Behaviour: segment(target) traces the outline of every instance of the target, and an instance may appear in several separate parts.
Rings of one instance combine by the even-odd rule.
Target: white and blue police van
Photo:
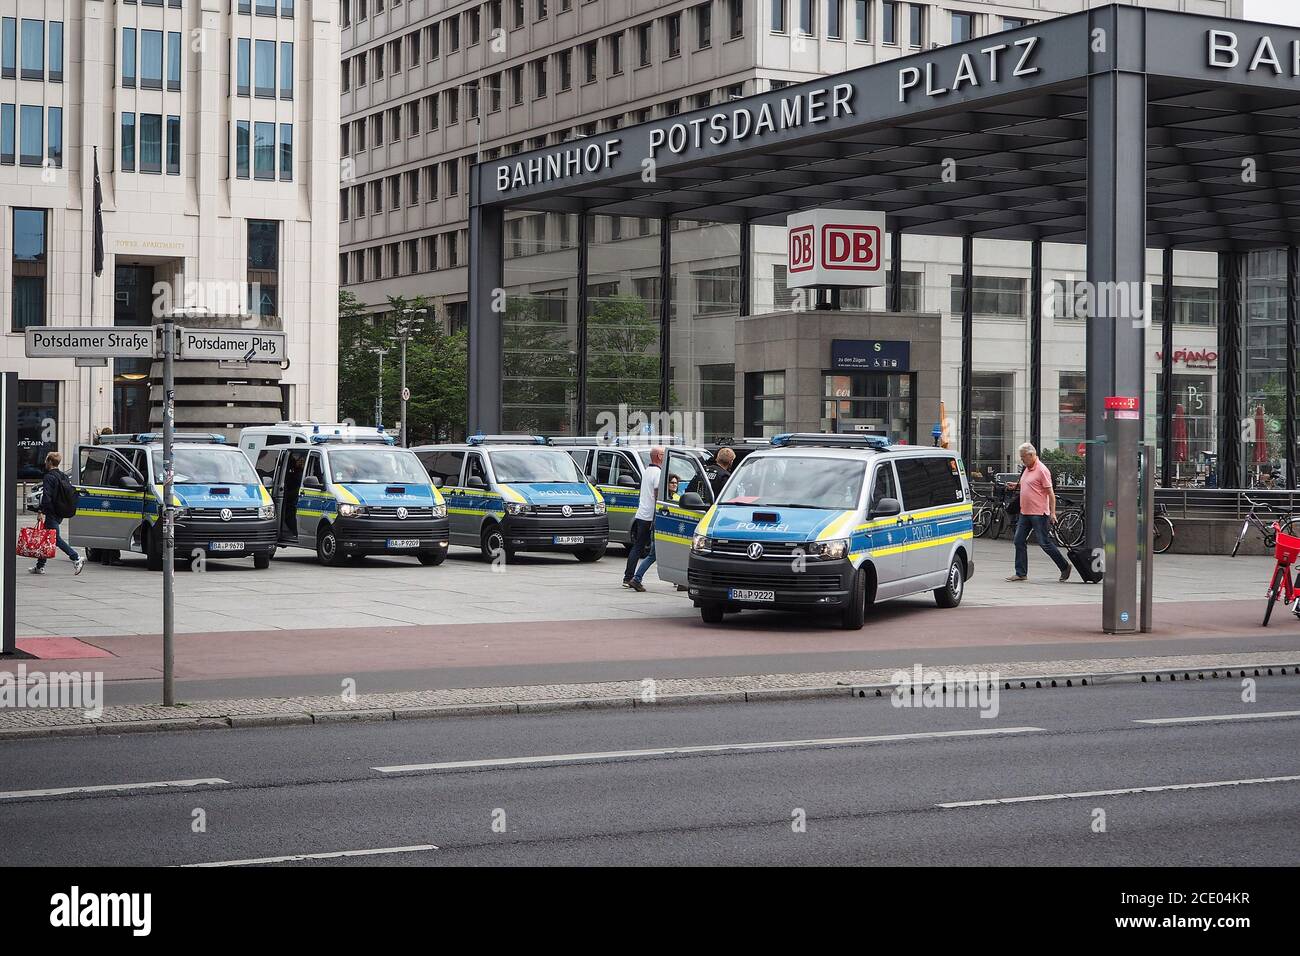
[[[763,609],[837,614],[842,627],[857,630],[874,603],[930,591],[941,608],[956,608],[974,571],[971,494],[963,462],[956,453],[940,448],[899,445],[872,436],[789,434],[772,437],[770,449],[754,450],[737,466],[715,503],[688,492],[673,502],[661,495],[656,509],[655,534],[660,578],[685,587],[705,623],[722,623],[725,613]]]
[[[416,557],[421,565],[435,566],[444,562],[450,544],[446,501],[411,450],[395,447],[395,439],[379,430],[352,431],[350,426],[294,423],[269,431],[267,427],[244,429],[239,442],[245,454],[252,456],[256,472],[273,497],[279,516],[277,546],[314,550],[321,565],[331,566],[373,555]]]
[[[581,472],[571,456],[541,436],[499,435],[474,435],[464,443],[417,446],[412,449],[432,479],[440,483],[448,503],[452,544],[478,548],[487,561],[499,555],[508,562],[518,552],[557,552],[573,554],[580,562],[595,562],[604,555],[609,539],[609,525],[604,498]]]
[[[245,456],[218,434],[175,433],[173,447],[173,507],[177,509],[174,528],[175,559],[187,566],[196,559],[253,557],[255,568],[268,568],[276,545],[276,512],[273,501]],[[102,435],[97,443],[77,446],[72,481],[78,492],[78,511],[68,524],[69,541],[75,546],[85,546],[90,561],[117,559],[123,552],[144,554],[149,570],[162,570],[163,544],[160,520],[164,480],[162,433]]]

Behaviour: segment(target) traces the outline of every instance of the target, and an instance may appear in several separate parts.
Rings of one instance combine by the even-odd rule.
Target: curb
[[[744,691],[712,691],[661,696],[651,702],[635,697],[574,698],[368,709],[233,715],[218,717],[173,718],[41,726],[0,729],[0,741],[55,737],[76,737],[115,734],[249,728],[483,716],[499,716],[616,709],[637,709],[734,703],[755,703],[838,698],[861,699],[890,697],[898,685],[882,683],[807,687],[768,688]],[[1253,677],[1300,676],[1300,662],[1225,667],[1152,669],[1122,672],[1050,674],[1015,677],[998,681],[1002,690],[1083,688],[1110,683],[1168,683]],[[941,694],[948,692],[947,684],[939,684]],[[936,685],[922,685],[923,691]]]

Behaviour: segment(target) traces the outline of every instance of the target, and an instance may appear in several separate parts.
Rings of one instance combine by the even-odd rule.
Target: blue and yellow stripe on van
[[[453,487],[446,490],[443,496],[446,501],[449,514],[484,517],[490,516],[500,520],[505,516],[504,499],[501,494],[486,490],[461,487]],[[515,493],[521,501],[522,496]]]
[[[613,485],[594,485],[593,488],[605,501],[608,513],[614,513],[635,514],[639,503],[639,489],[634,489]]]
[[[298,516],[317,517],[323,518],[337,515],[338,501],[334,494],[320,490],[302,488],[299,493],[299,498],[296,511]]]
[[[674,505],[658,502],[656,506],[654,518],[654,535],[656,542],[662,542],[690,546],[696,530],[702,519],[700,512]],[[666,509],[670,514],[664,515],[659,512]]]
[[[139,521],[148,511],[157,516],[157,501],[143,492],[92,486],[76,486],[79,493],[77,517],[100,517],[118,519],[132,519]]]
[[[857,525],[853,530],[850,545],[850,558],[855,564],[868,557],[877,558],[949,545],[964,540],[973,540],[973,507],[970,501],[958,504],[938,506],[907,513],[902,516],[892,516]]]

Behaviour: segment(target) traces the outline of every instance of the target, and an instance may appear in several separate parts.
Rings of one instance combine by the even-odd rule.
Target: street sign
[[[152,327],[80,327],[76,328],[39,327],[25,329],[25,357],[138,358],[155,358],[155,335]]]
[[[220,329],[182,329],[177,329],[179,337],[179,352],[177,357],[184,360],[229,361],[247,361],[281,363],[287,358],[286,337],[284,332],[252,331]]]
[[[401,397],[402,401],[409,401],[411,396],[410,389],[404,387],[401,392]]]

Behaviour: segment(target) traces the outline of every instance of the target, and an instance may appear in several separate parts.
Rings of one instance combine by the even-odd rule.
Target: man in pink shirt
[[[1067,582],[1072,568],[1051,539],[1051,529],[1056,523],[1056,500],[1052,475],[1048,468],[1038,457],[1035,447],[1028,442],[1019,446],[1019,456],[1024,467],[1018,483],[1020,494],[1020,514],[1014,538],[1015,552],[1015,573],[1006,580],[1013,582],[1027,581],[1028,571],[1027,538],[1031,530],[1035,532],[1039,544],[1060,570],[1060,582]],[[1007,488],[1014,489],[1017,484],[1011,483]]]

